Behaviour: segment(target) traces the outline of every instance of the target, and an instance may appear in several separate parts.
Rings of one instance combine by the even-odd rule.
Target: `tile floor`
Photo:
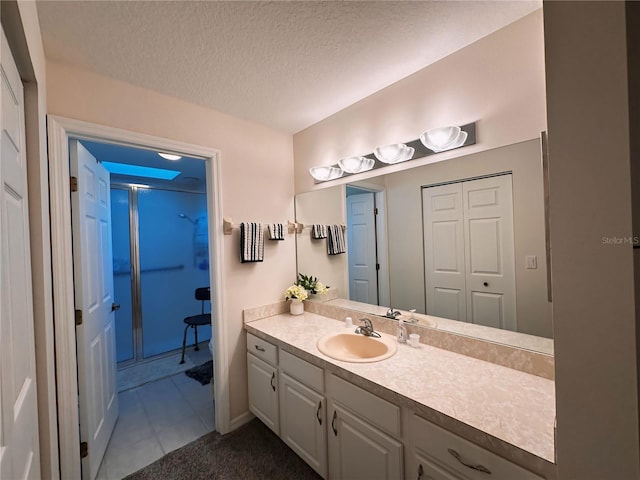
[[[167,453],[184,445],[215,429],[214,407],[211,384],[204,385],[180,373],[119,393],[119,417],[97,476],[97,480],[119,480],[158,459]]]

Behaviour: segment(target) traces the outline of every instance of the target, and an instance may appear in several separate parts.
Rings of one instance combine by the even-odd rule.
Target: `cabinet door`
[[[248,371],[248,384],[249,406],[250,411],[256,415],[261,421],[277,434],[279,434],[279,415],[277,385],[278,381],[276,368],[248,353],[247,355]]]
[[[364,478],[368,480],[379,479],[399,479],[403,477],[403,448],[402,444],[363,421],[336,402],[330,402],[329,408],[330,414],[328,428],[329,462],[330,478],[334,480],[342,479],[346,480]]]
[[[317,393],[298,382],[284,373],[280,372],[279,397],[281,416],[281,439],[295,452],[302,458],[317,472],[325,479],[327,475],[326,417],[326,404],[324,396]]]

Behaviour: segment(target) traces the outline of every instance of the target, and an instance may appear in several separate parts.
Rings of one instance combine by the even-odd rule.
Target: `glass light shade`
[[[429,130],[420,135],[420,140],[424,146],[436,153],[443,151],[448,150],[462,146],[465,142],[468,136],[467,132],[462,131],[459,126],[449,126],[447,127],[442,127]]]
[[[369,158],[361,156],[354,156],[339,160],[338,164],[344,172],[351,173],[359,173],[367,171],[372,169],[376,160]]]
[[[158,155],[165,159],[174,161],[182,158],[182,156],[173,154],[165,153],[158,152]]]
[[[319,166],[315,167],[310,167],[309,171],[313,178],[319,181],[327,181],[336,179],[341,177],[343,173],[342,169],[338,167],[330,166]]]
[[[414,156],[415,149],[404,144],[388,144],[390,145],[379,146],[374,149],[374,154],[382,163],[392,164],[399,163],[410,159]]]

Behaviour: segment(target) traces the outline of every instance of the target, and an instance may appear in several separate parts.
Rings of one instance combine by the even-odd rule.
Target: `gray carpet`
[[[216,432],[208,434],[181,448],[171,452],[155,462],[126,477],[125,480],[195,480],[199,479],[228,480],[274,479],[283,480],[318,480],[322,478],[314,471],[259,420],[255,419],[229,434],[222,436]]]

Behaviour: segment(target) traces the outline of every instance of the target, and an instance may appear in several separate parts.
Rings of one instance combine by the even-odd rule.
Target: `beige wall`
[[[347,254],[328,255],[326,240],[312,239],[310,227],[314,224],[331,225],[335,224],[346,225],[346,198],[344,185],[334,188],[298,195],[295,200],[296,216],[296,222],[304,224],[307,228],[296,238],[297,246],[297,268],[299,273],[316,277],[323,283],[338,290],[338,296],[348,299],[348,283]]]
[[[290,135],[280,132],[209,109],[158,93],[67,66],[47,62],[48,113],[217,149],[221,151],[221,169],[223,213],[237,223],[244,221],[256,221],[264,223],[284,223],[293,218],[292,140]],[[239,233],[235,230],[232,235],[213,240],[223,243],[225,252],[224,269],[225,286],[224,295],[226,318],[213,320],[227,323],[229,362],[229,389],[232,420],[247,411],[246,343],[242,328],[242,309],[280,300],[286,287],[295,281],[295,242],[293,236],[287,236],[284,242],[265,242],[265,259],[263,263],[239,263]]]
[[[464,155],[536,138],[546,127],[542,12],[538,10],[508,26],[294,135],[295,179],[295,191],[299,193],[324,187],[314,185],[308,170],[311,166],[335,164],[343,156],[369,154],[377,145],[415,140],[425,130],[439,126],[477,122],[478,144],[464,149]],[[387,167],[382,172],[387,173],[429,163],[458,156],[461,151],[451,151],[403,164]],[[378,170],[358,175],[360,179],[379,174]],[[328,183],[337,184],[340,180]]]
[[[544,4],[549,152],[551,238],[557,411],[557,460],[560,479],[636,479],[640,477],[636,359],[637,355],[632,248],[630,244],[605,245],[602,237],[630,238],[633,234],[632,225],[625,22],[625,2],[549,2]]]
[[[424,313],[425,302],[422,202],[421,186],[508,171],[512,171],[513,195],[513,214],[517,303],[517,331],[529,334],[548,337],[552,336],[551,304],[547,300],[544,223],[544,206],[540,143],[538,139],[491,150],[392,174],[385,177],[386,183],[388,228],[390,233],[389,256],[391,299],[394,307],[403,309],[416,308]],[[538,269],[525,269],[525,255],[536,255],[538,259]]]

